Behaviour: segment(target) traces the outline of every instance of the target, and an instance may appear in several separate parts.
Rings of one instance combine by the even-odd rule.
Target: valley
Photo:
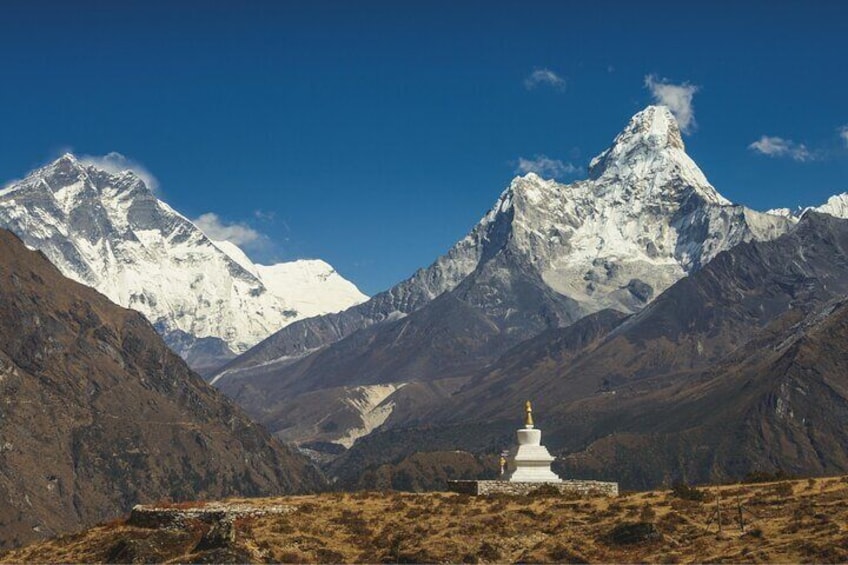
[[[1,3],[0,174],[0,563],[527,563],[840,563],[848,561],[848,142],[844,32],[848,3],[692,2],[368,2],[11,0]]]

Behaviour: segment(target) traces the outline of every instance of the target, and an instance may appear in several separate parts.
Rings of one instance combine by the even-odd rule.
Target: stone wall
[[[295,511],[297,507],[290,505],[272,505],[254,506],[249,504],[231,503],[211,503],[207,505],[200,504],[191,507],[167,506],[160,507],[144,505],[137,505],[132,509],[128,523],[133,526],[149,528],[175,528],[182,527],[188,522],[197,520],[211,524],[229,522],[242,517],[261,516],[271,514],[285,514]]]
[[[575,494],[583,496],[607,496],[614,497],[619,495],[618,483],[588,480],[566,480],[557,483],[551,482],[516,482],[492,480],[470,480],[466,481],[448,481],[448,489],[454,492],[477,496],[483,496],[497,494],[524,496],[532,494],[542,488],[546,490],[552,488],[557,490],[562,494]]]
[[[197,503],[190,505],[154,506],[136,505],[132,510],[128,523],[133,526],[154,529],[184,529],[190,524],[199,525],[206,524],[206,528],[192,552],[221,549],[231,549],[236,541],[235,521],[241,518],[274,514],[285,514],[295,511],[297,507],[290,505],[274,505],[270,504],[259,506],[242,503],[217,503]]]

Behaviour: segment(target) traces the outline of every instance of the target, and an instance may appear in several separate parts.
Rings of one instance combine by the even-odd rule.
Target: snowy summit
[[[244,351],[277,330],[297,320],[344,309],[368,298],[323,261],[298,261],[269,266],[255,265],[235,244],[211,241],[197,226],[155,196],[141,178],[130,170],[110,173],[68,154],[28,175],[0,192],[0,225],[16,233],[31,248],[41,250],[64,275],[98,290],[115,302],[143,313],[174,349],[190,360],[199,340],[208,351],[210,342],[226,344],[225,357]]]

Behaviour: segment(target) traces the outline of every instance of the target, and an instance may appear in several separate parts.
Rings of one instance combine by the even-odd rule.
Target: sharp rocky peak
[[[149,188],[142,178],[131,169],[117,170],[109,167],[105,168],[77,157],[71,153],[65,153],[56,160],[30,173],[28,179],[44,180],[51,191],[57,191],[77,182],[83,182],[87,189],[99,192],[107,187],[112,187],[123,193],[130,191],[136,196],[152,194]]]
[[[651,154],[656,154],[669,149],[674,149],[684,152],[685,148],[677,122],[670,110],[664,106],[649,106],[633,116],[627,125],[616,137],[611,146],[591,161],[589,171],[591,178],[597,178],[614,169],[625,162],[637,159],[643,159]]]
[[[617,137],[614,144],[627,143],[635,139],[652,147],[660,149],[668,147],[684,150],[685,148],[678,123],[671,111],[665,106],[649,106],[634,115],[626,127]]]
[[[632,117],[622,132],[617,135],[611,146],[592,160],[589,167],[589,178],[602,186],[615,185],[665,199],[670,196],[676,199],[687,198],[693,191],[709,203],[721,205],[732,204],[713,188],[701,170],[686,153],[679,126],[671,111],[666,106],[649,106]]]
[[[632,208],[635,202],[660,204],[663,208],[674,209],[688,202],[693,193],[704,203],[723,206],[733,204],[718,193],[692,159],[687,155],[677,120],[667,107],[652,105],[635,114],[609,147],[592,160],[589,167],[589,179],[565,185],[553,180],[545,179],[532,172],[514,179],[483,221],[488,224],[505,212],[513,213],[517,208],[520,214],[540,208],[558,207],[557,199],[582,200],[589,207],[617,206],[622,203]]]
[[[66,153],[56,160],[41,167],[30,173],[30,177],[40,178],[48,181],[48,185],[54,190],[72,182],[85,178],[86,174],[84,165],[72,154]],[[51,184],[50,180],[56,181]]]

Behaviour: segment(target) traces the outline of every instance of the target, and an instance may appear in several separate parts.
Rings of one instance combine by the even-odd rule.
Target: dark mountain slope
[[[582,311],[573,301],[552,291],[538,278],[527,272],[507,250],[472,274],[455,289],[444,294],[416,312],[398,320],[373,326],[355,333],[312,355],[288,365],[269,367],[267,372],[255,371],[251,379],[229,379],[220,384],[221,390],[235,400],[256,419],[287,439],[343,442],[351,430],[363,427],[367,418],[351,410],[348,391],[354,387],[384,385],[404,388],[392,397],[393,406],[404,406],[406,410],[398,410],[396,418],[421,417],[421,409],[432,400],[440,401],[442,395],[431,396],[435,389],[422,384],[441,382],[441,387],[450,392],[466,378],[497,358],[502,351],[549,328],[573,323]],[[449,386],[441,381],[460,379]],[[421,399],[422,390],[429,394]]]
[[[792,232],[771,242],[745,243],[719,255],[701,271],[679,281],[643,310],[615,326],[615,320],[605,326],[592,316],[566,330],[583,326],[593,331],[565,334],[554,329],[514,348],[428,415],[427,429],[395,429],[358,442],[333,470],[352,478],[357,473],[347,461],[373,466],[391,461],[380,454],[390,435],[396,447],[390,451],[395,462],[415,451],[444,450],[447,443],[461,450],[498,449],[512,441],[513,416],[526,398],[533,398],[547,445],[565,458],[566,473],[619,479],[627,487],[645,487],[680,478],[705,481],[739,476],[753,470],[823,473],[848,469],[846,436],[840,431],[848,425],[848,409],[843,392],[848,383],[846,341],[839,334],[845,309],[832,306],[848,294],[848,221],[809,212]],[[789,418],[787,394],[792,398],[794,418]]]
[[[41,253],[30,251],[13,234],[0,229],[0,473],[0,544],[7,547],[35,538],[73,530],[126,512],[136,503],[165,499],[203,499],[234,495],[261,495],[315,489],[322,484],[320,477],[302,456],[293,453],[248,419],[233,404],[189,370],[185,363],[168,349],[148,322],[138,313],[114,305],[98,292],[63,277]]]
[[[747,342],[758,332],[785,314],[789,314],[788,320],[797,321],[832,299],[848,294],[848,221],[812,212],[807,214],[792,232],[774,241],[742,243],[732,250],[722,253],[701,271],[678,282],[643,310],[626,320],[592,351],[584,351],[577,360],[552,366],[528,360],[523,370],[515,366],[514,355],[523,354],[523,346],[504,356],[491,371],[492,375],[475,381],[479,386],[468,390],[461,398],[462,412],[454,414],[459,417],[485,412],[475,401],[502,366],[514,365],[510,371],[514,389],[523,393],[538,391],[540,408],[554,407],[565,402],[629,387],[653,387],[670,378],[704,371]],[[522,400],[517,396],[513,399],[500,397],[505,403]]]
[[[848,304],[841,302],[835,308],[832,304],[779,332],[775,328],[787,325],[793,316],[785,315],[743,348],[693,382],[678,382],[665,390],[624,397],[617,403],[588,400],[576,403],[572,410],[591,410],[594,415],[594,435],[598,438],[566,459],[566,468],[579,473],[619,474],[630,478],[637,486],[682,478],[693,481],[737,478],[754,471],[780,471],[802,475],[818,475],[848,468],[848,372],[848,351],[844,345],[848,336]]]

